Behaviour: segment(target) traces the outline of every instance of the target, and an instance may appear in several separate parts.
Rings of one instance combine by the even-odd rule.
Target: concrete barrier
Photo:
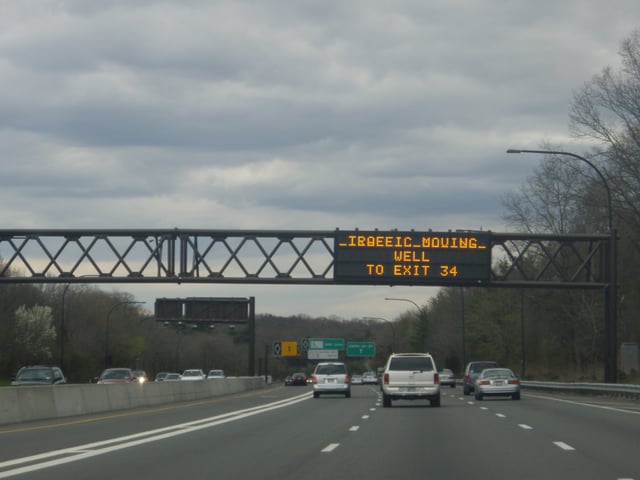
[[[101,385],[93,384],[72,384],[53,386],[21,386],[0,388],[0,424],[6,424],[83,415],[136,408],[149,407],[181,402],[198,400],[265,388],[268,386],[263,377],[233,377],[231,378],[196,381],[180,381]]]

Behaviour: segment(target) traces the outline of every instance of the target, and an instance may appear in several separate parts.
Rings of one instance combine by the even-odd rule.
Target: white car
[[[188,369],[188,370],[183,371],[181,380],[186,381],[195,381],[204,380],[206,377],[202,369]]]
[[[443,386],[447,385],[452,388],[456,388],[456,379],[451,369],[444,368],[439,371],[439,375],[440,385]]]
[[[210,370],[207,375],[207,379],[218,379],[225,378],[225,375],[223,370],[219,369],[213,369],[215,370]]]
[[[362,378],[362,383],[365,384],[376,384],[378,383],[378,379],[376,373],[373,371],[368,371],[363,373]]]

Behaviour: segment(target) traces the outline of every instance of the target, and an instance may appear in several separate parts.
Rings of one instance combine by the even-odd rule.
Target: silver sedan
[[[482,371],[475,381],[475,396],[476,400],[483,400],[484,397],[491,396],[509,396],[514,400],[520,400],[520,382],[516,375],[508,368],[490,368]]]

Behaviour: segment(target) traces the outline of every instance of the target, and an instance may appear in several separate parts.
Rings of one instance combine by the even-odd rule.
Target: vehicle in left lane
[[[66,383],[66,380],[60,368],[55,366],[37,365],[22,367],[12,379],[11,386],[28,385],[54,385]]]
[[[186,381],[198,381],[206,379],[206,375],[204,374],[203,370],[199,369],[187,369],[182,373],[182,377],[181,380]]]
[[[104,370],[101,374],[96,380],[97,384],[130,383],[138,380],[134,373],[130,368],[109,368]]]
[[[305,373],[299,372],[295,372],[297,373],[293,373],[290,377],[290,381],[289,385],[296,386],[306,386],[307,384],[307,376]]]

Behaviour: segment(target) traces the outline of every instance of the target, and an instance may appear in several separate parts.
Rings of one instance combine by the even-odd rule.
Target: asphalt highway
[[[330,396],[312,399],[311,388],[275,386],[266,390],[179,405],[0,427],[0,477],[35,480],[82,479],[253,479],[294,480],[357,479],[557,479],[640,480],[640,401],[551,395],[524,391],[522,400],[496,399],[478,401],[456,389],[442,388],[442,407],[430,408],[427,401],[395,401],[392,408],[382,408],[377,385],[352,386],[352,397]]]

